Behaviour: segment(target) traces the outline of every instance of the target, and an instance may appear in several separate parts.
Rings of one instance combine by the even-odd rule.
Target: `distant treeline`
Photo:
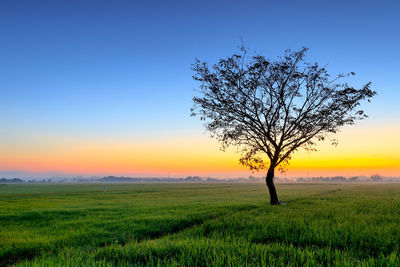
[[[4,178],[0,178],[0,183],[21,183],[25,182],[24,180],[17,178],[8,179]]]
[[[85,178],[81,177],[73,178],[60,178],[60,177],[49,179],[50,178],[42,179],[33,179],[25,180],[18,178],[13,178],[9,179],[5,178],[0,178],[0,184],[11,183],[93,183],[160,183],[261,183],[265,182],[265,177],[258,177],[250,176],[247,178],[242,177],[236,178],[222,179],[210,177],[190,176],[183,178],[141,178],[109,176],[101,178],[99,177]],[[277,177],[274,178],[277,183],[289,183],[298,182],[302,183],[313,182],[332,182],[336,183],[349,182],[400,182],[400,177],[384,177],[376,174],[369,177],[363,176],[355,176],[347,178],[343,176],[323,177],[324,176],[316,177],[285,178]]]
[[[320,177],[305,178],[301,177],[296,179],[297,182],[400,182],[400,181],[399,177],[384,177],[377,174],[376,174],[369,177],[362,176],[364,177],[355,176],[347,178],[343,176],[325,177],[320,176]]]
[[[149,183],[171,183],[194,182],[257,182],[260,180],[254,177],[244,178],[221,179],[214,178],[210,177],[205,178],[197,176],[188,176],[185,178],[139,178],[121,177],[109,176],[100,179],[96,179],[95,181],[102,182],[126,182]]]
[[[210,177],[188,176],[185,178],[140,178],[124,177],[109,176],[101,178],[67,178],[59,179],[61,178],[47,179],[34,179],[24,180],[17,178],[8,179],[6,178],[0,178],[0,183],[25,183],[23,182],[32,183],[50,183],[54,182],[63,183],[73,182],[84,183],[92,182],[109,183],[172,183],[203,182],[217,183],[226,182],[230,183],[241,182],[259,182],[263,179],[253,177],[245,178],[219,179]]]

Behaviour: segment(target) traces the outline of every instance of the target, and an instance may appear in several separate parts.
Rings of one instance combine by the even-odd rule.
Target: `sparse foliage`
[[[206,128],[221,144],[223,150],[230,146],[236,146],[241,154],[240,163],[255,171],[268,169],[266,181],[271,197],[271,204],[280,204],[277,197],[275,187],[273,183],[274,171],[277,166],[283,172],[291,157],[293,152],[301,148],[311,151],[315,150],[317,141],[323,141],[331,134],[337,133],[342,126],[351,125],[356,121],[367,117],[363,110],[357,109],[362,100],[369,100],[377,93],[370,89],[370,82],[358,89],[350,86],[341,80],[355,73],[340,74],[332,78],[325,67],[321,67],[318,63],[310,63],[303,60],[308,49],[304,48],[297,51],[286,50],[284,57],[271,61],[262,56],[258,55],[246,58],[247,50],[241,46],[241,53],[220,60],[211,69],[208,64],[197,59],[192,67],[195,74],[193,78],[200,83],[199,95],[193,98],[192,116],[198,116],[206,122]],[[337,140],[330,140],[335,144]]]

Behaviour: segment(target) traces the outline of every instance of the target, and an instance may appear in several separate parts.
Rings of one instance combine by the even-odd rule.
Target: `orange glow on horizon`
[[[42,137],[38,137],[36,145],[12,144],[2,148],[3,152],[0,156],[0,170],[24,170],[38,173],[55,171],[70,174],[95,175],[154,176],[166,176],[169,171],[173,177],[192,175],[224,177],[233,177],[254,175],[258,176],[264,173],[257,173],[253,174],[244,167],[238,164],[239,155],[232,149],[226,152],[220,151],[218,143],[205,136],[199,137],[179,137],[149,140],[139,142],[130,140],[93,140]],[[338,136],[340,146],[334,147],[326,142],[320,144],[318,152],[309,152],[300,151],[294,155],[288,167],[287,177],[298,176],[334,176],[371,175],[375,173],[386,176],[400,176],[400,144],[397,138],[399,127],[390,127],[386,129],[365,130],[361,128],[350,129]],[[377,135],[385,138],[375,139]]]

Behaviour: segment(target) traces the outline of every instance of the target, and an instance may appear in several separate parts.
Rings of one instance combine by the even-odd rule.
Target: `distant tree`
[[[378,182],[379,182],[383,180],[382,176],[379,175],[379,174],[375,174],[370,177],[371,181]]]
[[[266,181],[270,196],[270,204],[275,205],[281,204],[278,198],[274,184],[274,174],[277,167],[280,171],[284,171],[293,153],[298,149],[315,150],[316,141],[322,141],[330,134],[337,133],[342,126],[354,124],[355,120],[367,117],[362,110],[356,110],[362,100],[368,100],[377,93],[370,89],[370,83],[366,84],[357,90],[346,83],[340,83],[339,80],[355,73],[341,74],[331,79],[325,67],[321,67],[316,63],[312,64],[305,61],[304,58],[307,48],[296,51],[287,50],[284,57],[273,61],[267,60],[264,56],[256,55],[248,58],[246,49],[242,46],[240,52],[218,62],[211,69],[207,63],[196,60],[192,67],[195,74],[193,78],[200,82],[199,95],[193,98],[192,116],[199,116],[201,120],[205,121],[205,127],[221,144],[221,149],[224,150],[231,145],[236,146],[241,154],[240,163],[247,166],[255,172],[267,168]],[[336,140],[330,139],[335,144]]]
[[[355,176],[351,177],[349,179],[350,182],[354,182],[359,181],[359,177]]]

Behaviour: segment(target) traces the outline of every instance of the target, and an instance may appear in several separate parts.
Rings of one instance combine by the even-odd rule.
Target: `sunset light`
[[[88,17],[86,6],[71,10],[66,3],[50,3],[44,8],[29,2],[2,6],[0,13],[4,27],[0,29],[2,35],[0,77],[1,86],[0,176],[12,177],[19,173],[37,176],[102,176],[107,175],[153,177],[182,177],[194,175],[219,178],[232,177],[265,176],[264,172],[253,173],[238,163],[240,157],[233,147],[222,153],[219,143],[206,132],[201,121],[190,117],[193,97],[199,85],[192,77],[191,67],[196,57],[212,63],[235,52],[241,40],[252,50],[271,58],[281,55],[287,48],[298,49],[305,46],[310,48],[305,59],[326,65],[330,73],[357,72],[348,81],[358,87],[370,81],[377,94],[372,101],[361,106],[369,116],[368,120],[357,122],[351,127],[345,127],[335,137],[339,142],[337,146],[331,146],[329,140],[319,144],[316,152],[297,151],[293,156],[286,173],[276,175],[284,177],[340,175],[349,176],[357,175],[368,176],[376,173],[387,176],[400,176],[400,110],[398,106],[400,77],[396,71],[398,35],[389,32],[395,26],[377,27],[382,22],[376,12],[363,26],[357,24],[359,37],[353,34],[353,27],[341,27],[347,22],[339,21],[326,32],[320,32],[333,18],[305,8],[304,20],[299,29],[286,22],[275,28],[265,28],[268,19],[260,9],[253,9],[249,6],[243,8],[254,12],[246,23],[229,19],[227,13],[209,10],[198,4],[189,5],[186,11],[171,16],[160,7],[155,9],[147,4],[138,9],[127,3],[118,7],[95,6],[95,12]],[[219,20],[221,31],[209,19],[199,23],[203,10]],[[325,19],[312,28],[310,23],[320,17]],[[270,8],[273,15],[281,8],[277,5]],[[240,11],[235,4],[231,7],[234,14]],[[281,36],[282,28],[287,33]],[[345,18],[355,22],[360,20]]]

